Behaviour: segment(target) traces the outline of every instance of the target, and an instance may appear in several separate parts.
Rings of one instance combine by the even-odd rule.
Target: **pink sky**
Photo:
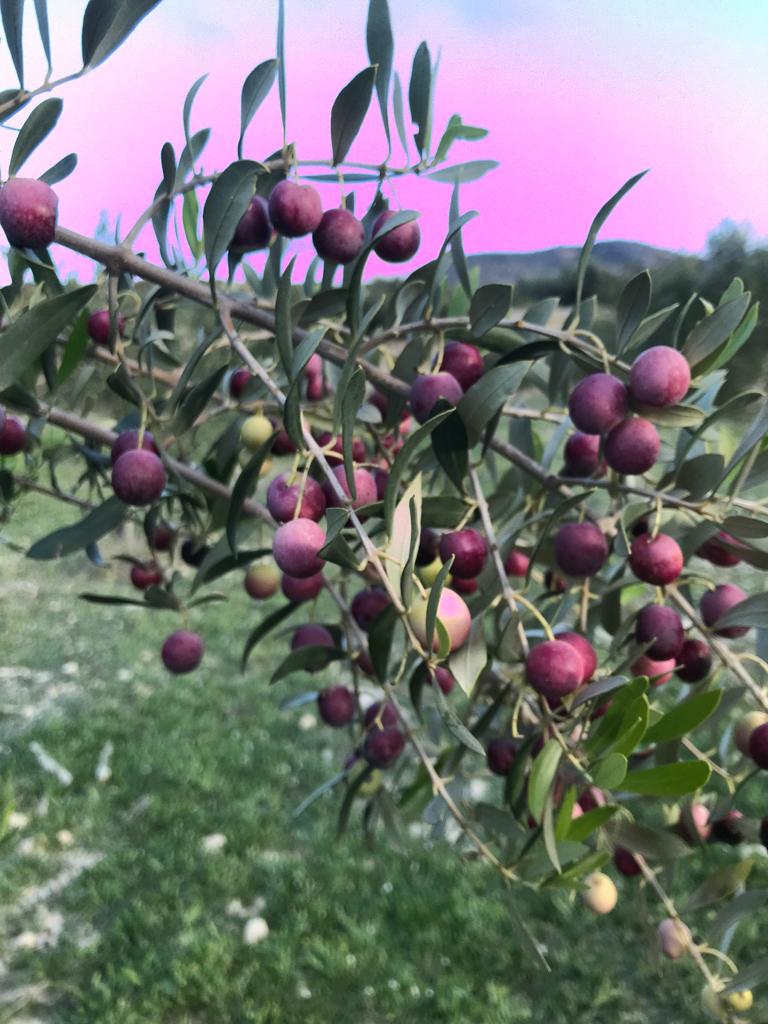
[[[709,232],[725,218],[752,223],[757,236],[768,236],[768,138],[761,115],[768,105],[764,47],[768,18],[765,0],[702,4],[699,0],[645,0],[639,4],[597,0],[390,0],[395,36],[395,63],[406,88],[414,49],[423,38],[441,57],[436,106],[436,137],[452,112],[491,132],[483,142],[456,144],[450,161],[492,157],[502,165],[478,183],[462,187],[462,208],[481,213],[464,231],[466,251],[528,250],[582,242],[595,211],[630,175],[649,166],[651,173],[622,203],[603,231],[602,238],[628,238],[677,249],[701,252]],[[163,0],[119,51],[91,75],[60,90],[65,106],[57,130],[32,157],[22,173],[38,174],[72,149],[81,160],[74,176],[59,185],[61,224],[92,234],[102,209],[130,224],[151,199],[160,178],[159,150],[166,139],[182,149],[181,107],[188,88],[201,73],[211,72],[194,105],[193,128],[212,127],[212,138],[201,162],[208,171],[236,159],[240,85],[252,67],[274,54],[276,0],[232,0],[216,6],[205,0]],[[329,107],[341,87],[365,65],[365,0],[287,0],[288,136],[297,142],[300,159],[329,154]],[[450,187],[414,178],[397,185],[399,203],[422,211],[423,260],[435,254],[445,230]],[[51,6],[55,74],[77,68],[82,0],[67,0],[65,18]],[[280,145],[276,89],[256,116],[247,135],[245,155],[259,159]],[[375,102],[349,159],[379,161],[386,152]],[[43,80],[32,8],[27,6],[27,86]],[[9,58],[2,52],[3,87],[15,82]],[[338,188],[329,185],[322,193],[327,206],[338,202]],[[153,259],[157,255],[151,229],[141,240]],[[0,161],[6,168],[13,139],[7,132]],[[371,198],[371,187],[361,186],[358,209]],[[59,251],[62,267],[73,262]]]

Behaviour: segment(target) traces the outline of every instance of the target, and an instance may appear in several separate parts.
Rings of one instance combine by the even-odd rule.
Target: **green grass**
[[[172,613],[94,606],[74,600],[80,590],[120,591],[126,566],[99,571],[78,555],[60,563],[30,563],[0,548],[1,604],[6,664],[35,671],[17,681],[0,678],[5,775],[15,792],[16,809],[31,818],[24,830],[11,832],[0,847],[0,959],[10,963],[14,984],[43,982],[52,1002],[34,1010],[45,1020],[71,1024],[390,1024],[513,1024],[576,1019],[589,1024],[699,1024],[699,976],[689,963],[659,963],[652,953],[652,929],[661,915],[651,895],[625,881],[619,906],[609,918],[595,919],[564,895],[547,896],[516,890],[510,905],[496,876],[480,865],[463,861],[442,839],[427,843],[404,827],[399,842],[380,836],[372,849],[365,844],[356,819],[344,839],[335,842],[336,793],[322,799],[296,820],[291,810],[342,762],[349,748],[345,737],[320,727],[301,731],[297,720],[311,708],[280,711],[281,697],[307,689],[307,676],[269,687],[268,678],[282,648],[277,640],[258,648],[244,677],[237,670],[241,642],[261,612],[232,580],[230,601],[192,612],[208,643],[203,668],[190,676],[171,680],[158,664],[161,640],[177,623]],[[73,833],[76,848],[101,854],[102,860],[46,904],[64,915],[64,931],[54,947],[31,952],[12,949],[12,937],[37,926],[34,914],[18,907],[25,888],[55,876],[67,854],[57,837],[63,828]],[[8,534],[22,544],[72,515],[42,498],[26,499]],[[243,943],[243,919],[227,912],[233,900],[258,906],[271,931],[256,947]],[[42,771],[28,747],[35,740],[74,774],[69,788]],[[521,935],[520,917],[546,949],[554,973],[546,974]],[[111,781],[98,783],[93,773],[106,742],[114,744]],[[48,685],[67,682],[46,710],[28,719],[18,713],[24,704],[39,708]],[[686,861],[694,885],[720,851],[706,851]],[[222,852],[204,853],[200,840],[213,832],[228,837]],[[738,933],[737,954],[756,933]],[[31,838],[42,853],[31,857],[23,842]],[[65,662],[77,663],[77,675],[61,674]],[[332,665],[320,678],[333,680]]]

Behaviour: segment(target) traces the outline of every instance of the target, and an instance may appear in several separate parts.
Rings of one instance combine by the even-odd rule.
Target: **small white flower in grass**
[[[203,837],[201,843],[203,850],[208,853],[221,851],[225,846],[227,842],[226,836],[220,833],[213,833]]]
[[[309,1000],[312,996],[312,992],[304,982],[300,982],[297,986],[297,997],[303,1000]]]
[[[133,674],[132,670],[124,668],[118,669],[117,678],[118,682],[129,682],[133,678]]]
[[[73,661],[69,661],[64,664],[61,669],[62,674],[69,676],[74,676],[79,674],[79,666],[77,662]]]
[[[391,894],[393,891],[393,884],[389,881],[385,881],[381,886],[382,893],[387,894]]]
[[[254,917],[246,921],[243,931],[243,938],[246,944],[251,945],[256,945],[268,937],[269,933],[269,927],[265,919],[261,917]]]
[[[71,831],[63,829],[57,832],[56,838],[60,846],[65,847],[71,846],[74,842],[74,837]]]
[[[13,811],[9,816],[7,823],[9,830],[20,830],[26,827],[29,822],[29,817],[22,813]]]
[[[409,989],[410,997],[417,998],[421,995],[420,990],[418,985],[412,984]]]
[[[387,983],[388,987],[391,991],[398,991],[400,988],[400,984],[398,980],[393,978],[394,979],[389,979]]]
[[[355,954],[349,952],[346,956],[346,962],[348,966],[352,967],[356,965],[357,961]]]
[[[371,985],[364,987],[363,993],[364,997],[370,999],[375,995],[375,990]]]
[[[302,731],[308,731],[314,729],[317,725],[317,717],[313,714],[308,712],[301,715],[298,722],[299,728]]]
[[[24,949],[28,950],[37,949],[42,945],[42,937],[35,932],[31,931],[24,931],[14,938],[12,944],[15,949]]]
[[[95,772],[96,780],[101,783],[105,783],[111,779],[112,775],[111,761],[114,749],[113,743],[108,740],[100,752]]]
[[[266,901],[264,897],[256,897],[249,906],[245,906],[240,899],[232,899],[227,906],[227,914],[231,916],[247,918],[257,916],[266,908]]]

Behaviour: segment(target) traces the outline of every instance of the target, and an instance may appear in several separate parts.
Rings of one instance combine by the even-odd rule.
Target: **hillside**
[[[469,269],[479,268],[480,276],[479,283],[509,283],[530,280],[558,279],[575,271],[580,249],[575,246],[563,246],[550,249],[523,253],[491,253],[468,256]],[[617,277],[629,276],[645,268],[656,270],[667,266],[679,258],[679,254],[640,243],[625,241],[597,242],[593,250],[591,261],[593,267]]]

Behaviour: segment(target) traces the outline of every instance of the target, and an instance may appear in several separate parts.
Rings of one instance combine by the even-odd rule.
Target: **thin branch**
[[[38,403],[40,412],[48,421],[70,432],[101,445],[111,447],[118,435],[110,429],[103,427],[75,414],[44,403]],[[226,500],[231,500],[232,489],[192,466],[166,455],[163,460],[172,472],[196,486],[203,491]],[[260,518],[270,525],[274,525],[274,520],[266,508],[254,499],[250,498],[244,502],[242,507],[244,514]],[[14,403],[6,397],[5,402],[12,407]]]
[[[21,107],[37,96],[52,91],[62,85],[78,79],[92,69],[86,68],[81,68],[78,71],[62,77],[56,80],[47,81],[33,90],[29,91],[21,89],[17,95],[11,99],[0,105],[0,116],[7,112]]]
[[[703,636],[723,665],[729,669],[744,683],[763,710],[768,712],[768,697],[762,688],[754,681],[741,662],[731,651],[726,644],[705,626],[693,607],[674,585],[667,586],[667,592],[672,600],[691,620],[696,628]]]
[[[165,286],[190,299],[210,308],[212,304],[209,286],[147,261],[123,247],[106,244],[60,227],[56,233],[56,242],[96,260],[113,272],[127,271],[143,279]],[[489,447],[536,480],[546,489],[567,496],[572,494],[571,484],[584,486],[586,481],[551,473],[515,446],[495,437]],[[219,304],[232,318],[244,321],[271,333],[275,331],[274,315],[252,303],[236,300],[220,294]],[[385,391],[407,398],[410,393],[409,385],[362,358],[355,360],[371,383]],[[624,483],[613,485],[622,493],[636,494],[649,500],[659,497],[666,506],[686,509],[709,516],[702,506],[671,495]],[[318,347],[319,355],[342,367],[348,358],[348,349],[325,338]],[[543,328],[521,321],[510,321],[520,328],[558,337],[564,335],[573,340],[566,332]],[[733,502],[734,506],[751,512],[768,513],[759,503],[738,499]],[[606,489],[612,486],[610,481],[590,480],[586,486]],[[298,343],[306,336],[306,332],[296,327],[293,337]],[[414,331],[419,325],[405,325]],[[450,318],[452,322],[466,318]]]
[[[517,618],[517,631],[523,653],[527,657],[529,650],[529,644],[517,605],[516,594],[511,585],[503,563],[497,539],[486,500],[476,471],[473,466],[470,470],[470,478],[472,483],[491,555],[501,587],[503,596],[513,616]]]
[[[73,495],[46,487],[27,477],[22,477],[14,475],[13,479],[15,484],[23,490],[35,492],[75,506],[84,511],[90,511],[93,507],[91,503],[78,498]]]

